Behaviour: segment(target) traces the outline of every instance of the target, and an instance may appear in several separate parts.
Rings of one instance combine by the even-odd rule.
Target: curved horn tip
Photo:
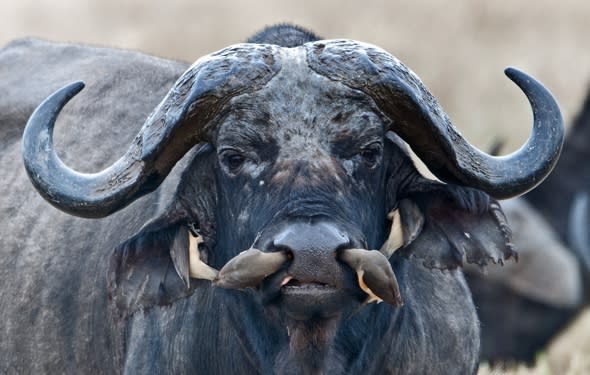
[[[540,184],[549,174],[556,164],[562,149],[565,133],[565,129],[563,117],[557,101],[551,92],[538,80],[524,72],[514,67],[507,67],[504,71],[507,77],[515,83],[525,94],[531,106],[533,114],[533,129],[526,143],[520,148],[527,150],[523,158],[516,155],[523,152],[517,151],[507,157],[512,160],[511,164],[515,164],[522,158],[524,168],[535,170],[531,174],[520,179],[520,183],[514,181],[513,185],[499,191],[487,193],[498,199],[504,199],[523,194]],[[536,153],[526,156],[532,150],[540,150],[540,154]],[[508,160],[505,156],[501,158]]]
[[[504,68],[504,72],[507,77],[518,85],[520,86],[528,81],[532,80],[539,84],[541,84],[540,82],[530,75],[524,72],[524,71],[514,67],[508,67]]]
[[[517,68],[513,67],[507,67],[504,71],[506,76],[523,90],[528,97],[530,92],[531,92],[537,95],[544,95],[544,97],[551,100],[554,108],[550,108],[555,111],[553,112],[558,112],[561,121],[563,121],[559,107],[557,101],[551,92],[538,80],[532,76]]]
[[[76,81],[71,83],[70,83],[59,89],[50,96],[46,101],[48,101],[52,98],[59,98],[63,99],[60,102],[64,103],[69,101],[73,97],[79,93],[85,87],[85,83],[82,81]]]
[[[75,89],[75,94],[76,94],[82,90],[84,87],[85,89],[85,85],[84,81],[75,81],[63,87],[65,88],[69,87],[74,91]]]
[[[25,128],[23,140],[25,144],[28,143],[31,129],[40,129],[40,125],[52,129],[55,123],[55,120],[59,112],[65,105],[86,86],[83,81],[77,81],[66,85],[54,92],[43,101],[34,111],[30,117]],[[47,117],[53,121],[41,121],[41,119],[46,119]],[[37,134],[35,130],[35,135]]]
[[[518,79],[518,77],[522,77],[523,73],[525,75],[527,74],[517,68],[508,66],[510,67],[506,67],[504,70],[505,75],[509,77],[511,80]]]

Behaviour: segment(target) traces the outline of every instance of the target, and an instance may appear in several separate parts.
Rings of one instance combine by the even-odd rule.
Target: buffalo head
[[[123,157],[99,174],[79,174],[61,163],[52,145],[52,128],[62,107],[84,87],[80,82],[68,85],[51,96],[33,113],[25,131],[23,151],[27,172],[38,191],[53,205],[70,214],[92,218],[106,217],[156,189],[188,150],[196,150],[182,173],[174,201],[164,215],[147,224],[142,233],[168,230],[166,239],[153,240],[166,248],[185,289],[204,284],[189,278],[211,279],[217,286],[233,289],[248,289],[245,296],[287,320],[290,329],[305,321],[332,321],[344,312],[354,312],[368,302],[385,300],[393,309],[402,306],[404,298],[393,270],[398,254],[422,258],[426,267],[448,269],[468,262],[483,265],[489,261],[500,262],[514,255],[503,214],[493,199],[514,196],[534,188],[550,171],[558,158],[564,134],[560,110],[549,92],[537,80],[513,68],[505,72],[525,93],[533,108],[534,124],[530,138],[521,149],[505,157],[492,157],[471,146],[453,126],[443,110],[414,73],[391,55],[377,47],[348,40],[323,40],[289,48],[265,44],[238,44],[202,58],[184,73],[149,117]],[[417,172],[405,147],[409,146],[445,184],[426,179]],[[144,246],[131,239],[127,249]],[[132,250],[118,260],[130,261]],[[133,280],[131,276],[115,281],[120,284]],[[303,345],[294,337],[292,347]]]

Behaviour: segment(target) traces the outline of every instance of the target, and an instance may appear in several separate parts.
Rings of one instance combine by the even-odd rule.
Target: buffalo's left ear
[[[198,242],[195,237],[190,234],[187,225],[180,223],[161,228],[156,225],[149,225],[134,236],[117,247],[112,255],[108,278],[109,294],[110,300],[116,306],[120,316],[128,316],[137,311],[159,305],[168,305],[180,299],[190,296],[193,292],[203,281],[188,279],[194,277],[193,273],[194,263],[200,259],[191,259],[190,252],[192,246],[198,257]],[[212,271],[210,280],[217,274]]]
[[[134,235],[117,246],[111,255],[108,276],[108,287],[110,301],[120,316],[125,317],[137,311],[156,306],[168,305],[192,295],[197,287],[210,286],[210,281],[217,275],[217,271],[207,265],[207,250],[215,247],[214,215],[215,191],[213,168],[217,155],[209,144],[201,144],[193,149],[177,166],[182,172],[179,176],[172,174],[160,188],[162,200],[158,204],[158,209],[149,221]]]
[[[504,214],[498,202],[479,190],[452,185],[432,182],[424,185],[416,192],[411,193],[404,197],[405,204],[399,206],[400,211],[412,207],[411,215],[405,215],[412,220],[404,225],[404,213],[400,212],[402,228],[407,226],[416,227],[415,221],[419,221],[422,229],[411,241],[407,241],[399,251],[403,255],[420,259],[427,268],[447,270],[456,268],[468,263],[484,266],[490,263],[502,263],[506,260],[518,257],[511,242],[511,233]]]

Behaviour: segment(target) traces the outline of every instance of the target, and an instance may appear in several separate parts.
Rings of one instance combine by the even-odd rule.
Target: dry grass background
[[[351,38],[379,45],[398,57],[416,72],[439,100],[462,133],[473,143],[482,148],[488,147],[496,136],[508,139],[508,149],[513,150],[527,138],[531,120],[530,111],[522,94],[501,72],[508,64],[521,68],[540,79],[551,89],[561,105],[567,122],[574,116],[590,81],[590,2],[585,0],[494,0],[431,0],[427,1],[369,0],[358,2],[335,0],[300,0],[296,1],[256,0],[231,1],[227,0],[161,0],[157,1],[135,0],[0,0],[0,46],[15,38],[36,36],[51,40],[79,42],[139,50],[164,57],[192,61],[202,55],[240,41],[264,26],[280,22],[298,23],[315,31],[326,38]],[[518,369],[512,374],[590,374],[590,315],[586,314],[542,356],[536,369]],[[503,373],[483,367],[481,374]]]

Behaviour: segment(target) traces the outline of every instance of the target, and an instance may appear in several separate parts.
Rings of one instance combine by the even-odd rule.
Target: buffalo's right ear
[[[111,301],[119,311],[120,316],[127,316],[137,311],[155,306],[168,305],[180,299],[190,296],[196,287],[205,281],[191,280],[191,263],[195,262],[189,254],[191,244],[198,257],[198,242],[191,235],[187,226],[179,223],[163,228],[146,227],[137,234],[117,247],[112,255],[108,278],[109,296]],[[215,276],[215,272],[211,271],[211,279]]]
[[[413,234],[404,238],[404,246],[398,250],[403,255],[420,259],[427,268],[446,270],[461,267],[466,263],[474,264],[483,267],[490,263],[501,263],[506,260],[517,257],[511,241],[511,232],[502,209],[497,202],[479,190],[454,185],[432,182],[421,184],[420,191],[413,192],[404,198],[409,201],[400,206],[402,227],[408,226],[407,232]],[[404,210],[406,222],[404,223]]]
[[[392,222],[389,237],[380,250],[388,257],[394,253],[421,260],[424,266],[431,269],[447,270],[461,267],[467,263],[483,267],[490,263],[500,263],[517,256],[511,241],[511,232],[499,203],[482,191],[473,188],[451,184],[445,184],[424,177],[416,168],[406,145],[395,133],[387,132],[389,156],[389,164],[387,188],[387,206],[391,211],[389,217]]]

